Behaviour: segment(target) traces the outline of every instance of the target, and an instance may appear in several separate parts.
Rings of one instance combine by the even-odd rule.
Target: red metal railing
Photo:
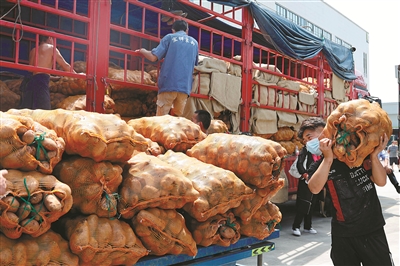
[[[28,60],[23,60],[20,63],[20,42],[13,42],[14,46],[10,49],[14,52],[8,57],[2,57],[0,62],[3,67],[13,68],[21,70],[25,70],[35,72],[42,72],[57,75],[61,75],[79,78],[82,78],[82,76],[68,72],[60,71],[55,68],[55,60],[53,63],[53,69],[42,68],[37,66],[37,60],[34,65],[30,65],[26,64]],[[75,42],[82,45],[89,46],[89,41],[83,39],[65,35],[24,25],[23,30],[25,34],[29,33],[34,34],[35,38],[26,38],[37,45],[38,41],[39,35],[43,35],[50,36],[54,38],[59,41],[62,40],[71,42],[70,56],[72,59],[71,64],[73,64],[73,60],[74,56],[73,54]],[[20,24],[16,24],[10,21],[0,20],[0,26],[11,29],[15,28],[16,34],[16,39],[19,39],[21,33],[22,27]],[[5,38],[6,34],[2,36]],[[55,59],[55,56],[52,57]]]
[[[195,2],[180,0],[177,2],[181,2],[190,7],[196,8],[198,10],[209,14],[211,16],[197,22],[203,23],[208,20],[211,20],[215,18],[218,18],[237,25],[239,27],[245,26],[245,18],[242,22],[243,12],[243,8],[239,7],[233,7],[217,4],[203,0],[200,0]]]
[[[48,34],[57,38],[58,45],[69,54],[71,66],[76,58],[76,53],[84,54],[84,58],[87,63],[86,77],[53,69],[43,69],[28,65],[26,58],[20,59],[20,42],[14,43],[13,54],[6,58],[0,58],[2,66],[30,71],[36,71],[87,79],[87,111],[103,112],[103,103],[107,85],[112,84],[136,88],[147,91],[155,91],[158,87],[144,84],[144,69],[149,66],[159,67],[159,63],[152,63],[145,61],[141,54],[135,52],[137,48],[144,47],[150,49],[156,46],[169,29],[161,19],[163,15],[175,18],[179,17],[157,7],[137,0],[126,0],[120,21],[116,22],[111,19],[112,6],[110,1],[87,1],[87,13],[77,11],[78,0],[72,0],[72,8],[63,9],[61,0],[56,0],[50,5],[40,0],[32,1],[20,0],[20,4],[29,9],[30,15],[24,22],[24,31],[34,35],[23,38],[29,42],[30,48],[38,44],[38,35],[49,32],[38,28],[44,26],[33,19],[34,12],[42,11],[46,22],[50,14],[58,16],[56,25],[51,25],[58,31]],[[233,8],[200,0],[196,3],[185,0],[177,0],[182,4],[210,14],[206,19],[197,21],[187,20],[199,44],[201,54],[239,65],[242,69],[242,87],[241,131],[249,131],[250,108],[261,108],[306,115],[315,115],[325,117],[337,106],[337,102],[324,96],[332,90],[332,84],[325,81],[332,80],[332,73],[321,54],[309,63],[285,56],[274,50],[253,42],[252,37],[255,30],[253,19],[248,8]],[[267,89],[274,91],[274,99],[263,99],[267,104],[253,104],[253,90],[262,86],[252,77],[255,71],[276,75],[283,79],[315,87],[318,94],[315,106],[306,106],[300,109],[292,100],[287,105],[285,97],[298,97],[299,91],[270,84]],[[205,25],[206,20],[217,18],[241,30],[241,36],[236,36]],[[111,79],[108,75],[108,64],[111,59],[124,69],[124,76],[122,80]],[[128,70],[141,70],[141,83],[128,82],[127,77]],[[16,37],[20,36],[22,28],[13,22],[1,20],[0,26],[10,29],[16,26]],[[139,20],[134,28],[130,20],[138,18],[131,15],[132,10],[138,11]],[[60,27],[63,21],[71,21],[72,27],[66,30]],[[201,98],[210,98],[206,95],[192,94],[191,96]],[[232,59],[237,54],[242,55],[239,61]],[[74,26],[78,22],[84,29]],[[7,31],[1,34],[7,36]],[[272,65],[276,69],[269,69]]]

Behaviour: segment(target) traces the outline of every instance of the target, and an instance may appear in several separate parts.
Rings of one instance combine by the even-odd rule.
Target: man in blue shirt
[[[164,59],[160,71],[158,79],[158,86],[159,88],[157,100],[157,116],[169,114],[172,108],[172,114],[178,116],[182,116],[187,99],[191,91],[193,78],[192,77],[194,67],[198,62],[198,43],[195,39],[188,35],[188,23],[183,20],[176,20],[172,26],[172,33],[167,35],[162,38],[159,45],[150,51],[143,48],[135,51],[142,53],[145,58],[153,62]]]

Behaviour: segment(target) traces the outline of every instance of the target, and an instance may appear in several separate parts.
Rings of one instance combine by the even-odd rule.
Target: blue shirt
[[[164,36],[161,40],[160,43],[156,48],[152,49],[152,54],[156,56],[160,60],[164,59],[159,75],[158,80],[159,93],[164,92],[181,92],[190,95],[193,80],[192,76],[194,67],[198,62],[198,44],[196,40],[190,36],[188,36],[184,31],[181,31]]]
[[[389,157],[388,153],[384,150],[382,150],[378,155],[379,160],[384,161],[384,160],[389,158]]]

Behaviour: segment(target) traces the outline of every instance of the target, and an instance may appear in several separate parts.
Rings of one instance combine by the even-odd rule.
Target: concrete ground
[[[277,204],[281,211],[283,216],[280,226],[280,238],[270,240],[275,243],[275,250],[263,254],[262,265],[316,265],[320,266],[327,265],[333,265],[330,256],[330,225],[331,217],[325,218],[316,213],[313,218],[313,228],[319,232],[316,235],[304,233],[299,237],[293,236],[291,228],[295,213],[295,201],[291,201],[281,204]],[[388,179],[385,187],[377,187],[377,191],[381,202],[383,212],[386,222],[385,229],[390,248],[393,258],[394,264],[400,266],[400,248],[399,244],[400,216],[400,194],[397,193],[393,186]],[[241,266],[255,266],[259,262],[256,257],[252,257],[237,261],[236,265]],[[396,168],[395,176],[400,183],[400,174]]]

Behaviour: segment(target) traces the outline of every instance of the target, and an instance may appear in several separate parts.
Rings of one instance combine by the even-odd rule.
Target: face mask
[[[306,143],[306,148],[310,153],[320,156],[318,155],[322,155],[322,153],[319,148],[319,140],[318,138],[314,138]]]

